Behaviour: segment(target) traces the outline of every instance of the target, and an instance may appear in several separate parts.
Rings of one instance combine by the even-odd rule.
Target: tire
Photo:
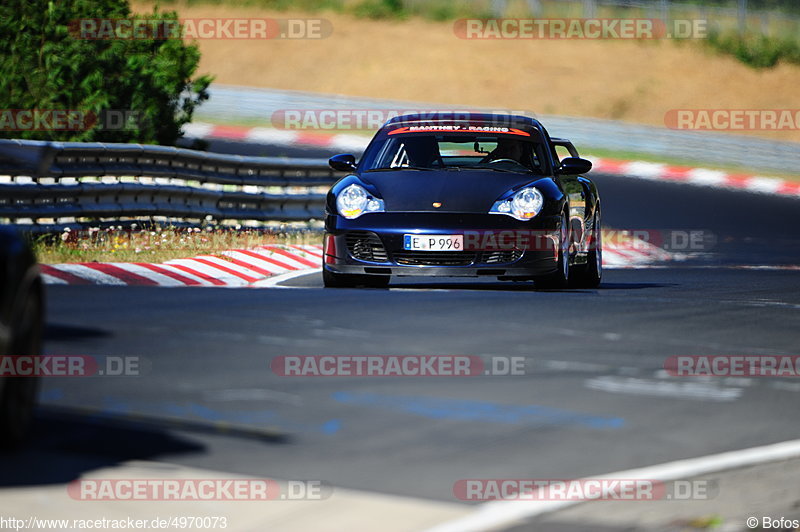
[[[573,267],[569,280],[570,286],[578,288],[595,288],[600,285],[602,277],[602,232],[600,212],[598,208],[596,212],[593,226],[592,239],[592,247],[588,253],[587,258],[587,264]]]
[[[39,386],[38,377],[24,378],[5,378],[0,395],[0,449],[17,449],[23,444],[30,430]],[[34,287],[26,297],[12,327],[11,355],[40,356],[43,321],[42,301],[38,291]]]
[[[351,288],[359,286],[370,288],[384,288],[389,285],[390,276],[386,275],[368,275],[346,274],[335,273],[323,268],[323,283],[326,288]]]
[[[556,271],[548,275],[535,278],[535,288],[555,289],[559,289],[568,287],[570,274],[569,256],[570,236],[570,232],[566,213],[562,213],[558,258]]]

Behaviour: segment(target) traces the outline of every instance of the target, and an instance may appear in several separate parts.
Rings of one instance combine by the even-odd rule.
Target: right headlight
[[[534,217],[540,212],[544,205],[544,198],[540,191],[534,187],[527,187],[518,191],[510,198],[495,202],[489,212],[495,214],[503,214],[511,216],[522,221],[528,220]]]
[[[336,204],[339,214],[348,219],[353,219],[357,218],[366,212],[384,212],[384,204],[383,200],[373,197],[362,187],[356,184],[351,184],[340,191],[336,198]]]

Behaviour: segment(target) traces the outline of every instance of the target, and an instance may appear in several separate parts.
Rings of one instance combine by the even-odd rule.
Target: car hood
[[[375,186],[384,201],[386,212],[471,212],[484,213],[488,211],[496,200],[511,189],[542,178],[530,174],[472,170],[427,171],[402,170],[398,171],[365,172],[360,179]],[[441,207],[434,208],[433,203],[441,203]]]

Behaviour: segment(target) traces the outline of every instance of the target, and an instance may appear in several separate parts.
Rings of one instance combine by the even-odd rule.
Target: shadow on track
[[[80,341],[91,338],[105,338],[111,336],[111,333],[102,329],[91,327],[83,327],[70,325],[47,323],[44,333],[44,341]]]
[[[87,417],[63,415],[55,415],[46,408],[39,408],[27,447],[19,451],[0,454],[0,470],[4,471],[0,479],[0,486],[6,487],[50,484],[70,482],[89,471],[112,466],[130,460],[154,460],[160,456],[184,453],[199,453],[205,450],[204,446],[175,436],[163,430],[121,425],[113,426],[99,424]]]
[[[618,282],[610,283],[603,283],[596,289],[552,289],[536,288],[533,283],[460,283],[418,283],[413,284],[405,283],[390,284],[389,289],[412,290],[458,290],[520,292],[563,293],[586,294],[601,292],[607,290],[632,290],[669,287],[678,286],[674,283],[622,283]]]
[[[27,447],[17,452],[0,453],[0,487],[50,484],[70,482],[89,471],[112,466],[132,460],[155,460],[168,455],[207,452],[204,445],[175,433],[177,430],[257,439],[264,443],[286,443],[289,435],[232,426],[222,426],[207,423],[141,416],[135,417],[46,405],[38,407],[33,429]]]

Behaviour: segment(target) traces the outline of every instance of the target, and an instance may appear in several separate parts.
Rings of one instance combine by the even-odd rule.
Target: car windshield
[[[542,146],[529,138],[511,135],[471,134],[395,134],[391,134],[382,141],[373,145],[364,158],[364,171],[372,171],[410,169],[476,169],[543,174],[545,170],[543,165]]]

